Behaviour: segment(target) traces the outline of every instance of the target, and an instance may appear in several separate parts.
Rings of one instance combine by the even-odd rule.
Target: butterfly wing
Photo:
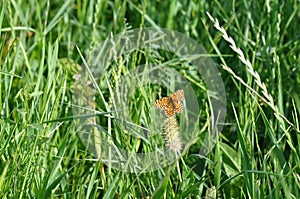
[[[173,93],[170,97],[174,100],[174,99],[182,102],[184,99],[184,90],[180,89],[182,90],[178,90]]]
[[[176,113],[178,113],[182,112],[183,108],[184,92],[183,90],[177,90],[177,91],[173,93],[170,97],[171,98],[174,109],[175,114]]]
[[[173,101],[174,111],[175,113],[179,113],[182,112],[183,108],[183,104],[179,101]]]
[[[157,100],[153,103],[154,106],[160,109],[164,110],[168,107],[169,101],[170,101],[168,97],[164,97],[162,98],[161,98]]]

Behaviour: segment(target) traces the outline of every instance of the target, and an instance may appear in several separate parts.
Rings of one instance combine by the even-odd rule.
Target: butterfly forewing
[[[161,109],[166,109],[168,106],[170,99],[167,97],[163,97],[163,98],[156,100],[153,105],[158,108]]]
[[[182,90],[178,90],[175,92],[170,96],[173,100],[182,101],[184,100],[184,91]]]

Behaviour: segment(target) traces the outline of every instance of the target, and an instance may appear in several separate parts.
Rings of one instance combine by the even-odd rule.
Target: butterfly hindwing
[[[179,101],[173,101],[174,108],[174,112],[177,113],[178,113],[182,112],[183,108],[183,106],[181,102]]]

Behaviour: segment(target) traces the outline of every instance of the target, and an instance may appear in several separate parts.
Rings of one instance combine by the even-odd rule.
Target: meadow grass
[[[300,4],[297,0],[284,2],[268,1],[262,3],[258,1],[184,1],[90,1],[86,0],[48,1],[37,0],[19,1],[12,0],[0,2],[0,175],[0,198],[191,198],[300,198],[300,135],[299,124],[300,102],[300,33],[299,28]],[[127,151],[145,153],[164,148],[164,135],[159,133],[150,138],[139,132],[146,132],[150,126],[160,129],[163,120],[150,117],[152,103],[159,97],[168,95],[172,92],[158,85],[148,84],[135,90],[125,103],[118,90],[122,84],[122,78],[142,64],[149,63],[161,64],[167,62],[186,78],[194,91],[199,103],[199,111],[196,136],[184,149],[185,154],[176,157],[176,161],[166,167],[147,172],[126,172],[98,159],[103,155],[111,156],[116,155],[111,145],[105,145],[101,137]],[[180,32],[196,41],[208,51],[218,67],[225,85],[227,100],[227,113],[224,127],[218,136],[213,150],[206,156],[199,154],[202,138],[211,128],[211,107],[208,100],[206,87],[200,75],[187,65],[179,66],[178,58],[170,53],[154,49],[137,50],[126,55],[114,58],[114,63],[103,69],[101,75],[84,82],[76,75],[84,70],[89,77],[90,58],[94,48],[109,37],[126,30],[147,27],[162,27]],[[83,141],[88,139],[101,147],[87,146]],[[80,129],[78,125],[80,120],[87,120],[89,124]],[[184,125],[186,121],[184,116],[178,118],[179,125]],[[78,90],[85,91],[85,96],[74,95]],[[76,108],[75,99],[85,106]],[[118,151],[119,158],[125,157],[122,151]],[[121,112],[127,112],[128,118],[122,117]],[[135,132],[137,136],[130,136],[129,131]],[[108,147],[109,151],[103,151],[103,145]],[[95,86],[93,92],[88,88]],[[130,160],[124,160],[125,166]]]

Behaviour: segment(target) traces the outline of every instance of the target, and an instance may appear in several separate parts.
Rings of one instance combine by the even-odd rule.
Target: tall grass
[[[300,104],[299,96],[300,86],[299,60],[300,52],[298,23],[300,4],[296,1],[281,2],[275,1],[267,1],[263,3],[256,1],[161,1],[90,1],[84,0],[52,1],[32,0],[26,1],[0,1],[0,171],[0,198],[76,198],[234,198],[299,198],[300,192],[299,122]],[[86,115],[74,114],[73,94],[81,85],[76,84],[78,72],[88,69],[92,50],[101,42],[110,36],[125,30],[148,26],[169,28],[180,32],[197,41],[208,51],[215,62],[220,64],[219,70],[224,81],[227,95],[227,116],[225,126],[217,138],[215,148],[205,158],[198,153],[202,138],[201,134],[185,149],[186,153],[176,159],[170,166],[149,172],[139,173],[123,172],[97,159],[103,151],[99,148],[92,153],[83,141],[77,124],[79,119],[86,119]],[[130,118],[121,118],[124,126],[129,124],[134,130],[143,132],[152,121],[150,115],[152,104],[159,97],[166,96],[172,92],[157,85],[149,84],[136,90],[128,101],[128,106],[123,109],[119,108],[118,96],[113,96],[120,83],[120,79],[142,64],[147,63],[177,62],[173,55],[154,49],[145,51],[135,51],[126,57],[117,57],[111,66],[107,66],[101,75],[83,85],[84,91],[88,92],[91,85],[96,83],[97,91],[93,103],[85,105],[96,115],[89,123],[88,136],[94,136],[94,142],[103,142],[96,139],[100,135],[115,143],[125,150],[135,152],[146,152],[165,147],[163,135],[158,133],[150,139],[146,136],[132,138],[119,126],[118,113],[128,110]],[[199,132],[208,132],[210,128],[210,109],[204,84],[200,75],[188,67],[173,66],[187,79],[194,90],[200,104],[199,121]],[[160,127],[162,121],[157,121],[155,126]],[[82,96],[75,100],[87,100]],[[180,125],[184,119],[178,116]]]

